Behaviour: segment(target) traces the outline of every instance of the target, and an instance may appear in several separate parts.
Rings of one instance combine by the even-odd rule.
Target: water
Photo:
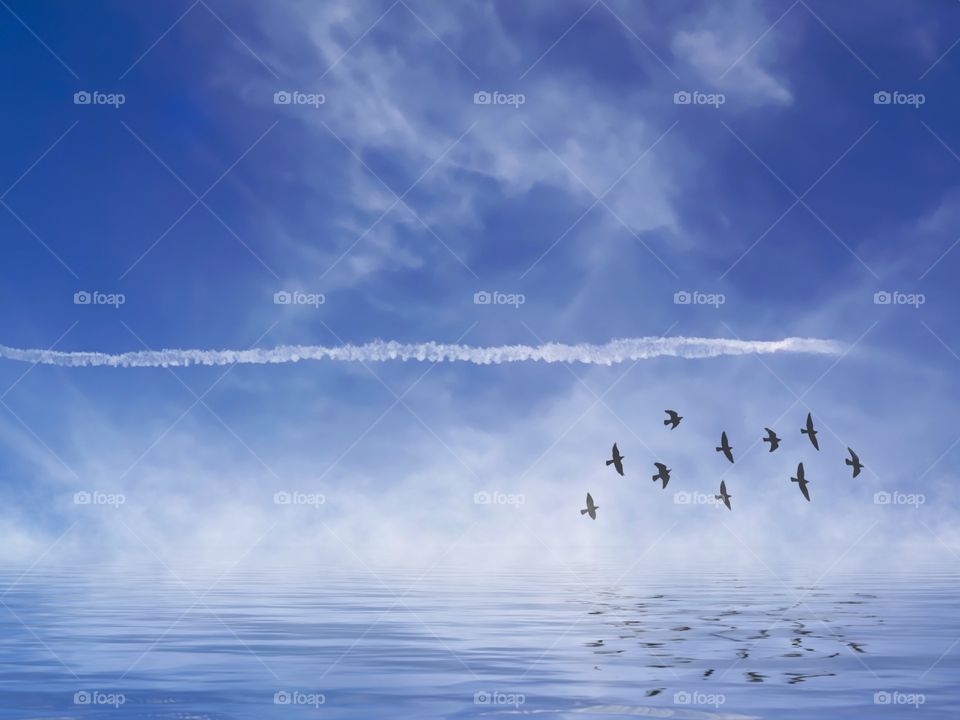
[[[180,575],[60,569],[1,575],[0,718],[190,718],[456,718],[528,715],[546,718],[674,717],[679,718],[884,718],[955,718],[960,716],[960,626],[956,572],[834,577],[816,584],[800,576],[785,579],[737,574],[677,574],[617,579],[617,572],[500,573],[480,571],[376,572],[333,570],[232,573],[214,584],[217,574],[196,572]]]

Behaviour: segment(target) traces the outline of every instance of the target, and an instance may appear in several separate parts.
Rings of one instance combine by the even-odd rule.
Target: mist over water
[[[835,574],[818,582],[816,573],[677,572],[648,575],[640,568],[577,568],[535,572],[452,569],[387,571],[332,569],[213,572],[107,571],[85,567],[4,571],[1,718],[458,718],[524,714],[545,717],[807,718],[821,709],[832,717],[955,717],[960,705],[960,653],[953,652],[960,628],[956,607],[958,574],[949,569],[896,573]]]

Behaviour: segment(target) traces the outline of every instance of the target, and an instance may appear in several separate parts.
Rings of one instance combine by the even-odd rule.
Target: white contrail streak
[[[694,359],[753,354],[793,353],[837,355],[843,352],[843,345],[837,341],[811,338],[789,338],[771,341],[754,341],[685,337],[639,337],[613,340],[605,344],[574,344],[548,343],[537,345],[476,346],[430,342],[410,344],[379,340],[359,345],[349,344],[335,347],[286,345],[270,349],[228,350],[170,349],[127,352],[115,354],[96,352],[71,352],[37,349],[21,349],[0,345],[0,358],[36,364],[69,367],[163,367],[196,365],[275,364],[314,360],[327,360],[345,362],[382,362],[394,360],[430,362],[463,362],[483,365],[516,362],[577,363],[607,365],[666,356]]]

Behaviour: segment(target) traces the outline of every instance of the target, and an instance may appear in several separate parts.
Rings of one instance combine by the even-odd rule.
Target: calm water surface
[[[960,576],[948,571],[905,575],[867,574],[812,583],[811,578],[710,574],[617,578],[615,572],[506,573],[453,571],[360,573],[343,571],[232,573],[215,584],[216,573],[133,575],[78,568],[0,574],[0,718],[220,719],[225,718],[444,718],[536,716],[546,718],[672,717],[677,718],[960,718]]]

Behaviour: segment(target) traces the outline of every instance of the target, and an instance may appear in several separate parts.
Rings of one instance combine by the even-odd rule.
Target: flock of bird
[[[796,477],[791,477],[791,482],[797,483],[802,494],[806,500],[810,501],[808,486],[809,482],[806,478],[803,463],[799,462]],[[811,413],[807,413],[806,426],[799,431],[806,435],[815,449],[820,450],[817,434]],[[619,475],[624,476],[623,461],[625,457],[620,452],[615,442],[612,449],[612,458],[605,461],[607,466],[612,466]],[[661,462],[654,462],[658,472],[651,477],[655,483],[659,479],[662,483],[662,489],[666,488],[670,478],[671,469]],[[721,435],[720,445],[714,449],[723,455],[730,463],[734,463],[733,448],[729,443],[727,434],[724,430]],[[852,468],[852,476],[856,478],[864,466],[855,451],[848,447],[849,456],[844,463]],[[781,440],[771,428],[763,428],[766,432],[763,442],[769,443],[769,453],[778,449]],[[586,498],[586,508],[580,511],[581,515],[588,515],[592,519],[596,520],[596,512],[599,507],[588,491]],[[662,423],[674,431],[683,419],[675,410],[665,410],[668,417]],[[716,500],[722,501],[728,510],[732,509],[730,501],[731,496],[727,491],[725,481],[721,480],[719,494],[714,496]]]

